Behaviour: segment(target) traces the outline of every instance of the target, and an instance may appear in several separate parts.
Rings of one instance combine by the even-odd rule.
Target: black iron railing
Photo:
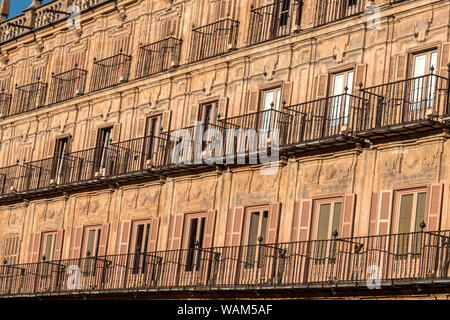
[[[198,246],[188,249],[90,257],[75,259],[11,265],[5,264],[0,267],[0,294],[4,297],[11,297],[23,295],[63,295],[67,294],[145,291],[184,289],[203,291],[213,288],[217,290],[234,288],[247,289],[274,289],[298,287],[307,288],[314,284],[323,287],[344,285],[348,287],[392,286],[398,283],[404,285],[430,282],[448,281],[450,274],[450,231],[425,232],[420,231],[412,233],[357,237],[345,239],[335,237],[327,240],[315,240],[298,242],[248,245],[225,247],[202,248]]]
[[[429,120],[436,120],[440,117],[448,112],[448,88],[449,80],[437,75],[431,73],[427,75],[389,83],[361,89],[360,95],[363,100],[369,102],[365,104],[362,117],[358,120],[356,130],[361,131],[394,126],[402,124],[407,124]]]
[[[131,62],[132,57],[121,53],[98,61],[94,58],[94,64],[90,87],[90,91],[95,91],[111,87],[127,81],[128,81],[129,77],[130,68]]]
[[[52,80],[49,99],[50,104],[61,102],[75,97],[81,95],[85,92],[85,87],[87,71],[80,69],[76,66],[74,69],[58,74],[52,74]]]
[[[137,65],[136,78],[141,78],[168,70],[179,65],[182,40],[171,37],[154,43],[140,47],[139,56]]]
[[[249,37],[249,44],[251,45],[278,38],[284,36],[289,35],[291,27],[292,13],[291,0],[281,0],[271,4],[269,4],[258,8],[254,8],[251,6],[250,14]]]
[[[190,56],[190,62],[199,61],[208,58],[223,54],[235,48],[237,44],[239,22],[231,19],[226,19],[213,23],[193,29]]]
[[[315,26],[321,25],[335,21],[357,14],[364,12],[366,7],[366,1],[362,0],[319,0],[316,6]]]
[[[289,106],[288,109],[298,113],[297,117],[298,121],[292,126],[289,142],[293,144],[348,134],[355,131],[355,127],[362,115],[362,111],[364,107],[368,102],[360,97],[346,93],[342,94],[315,100],[295,105]]]
[[[10,112],[11,100],[11,95],[4,92],[4,90],[2,90],[2,91],[0,94],[0,118],[8,116]]]
[[[16,85],[16,89],[14,95],[13,103],[10,108],[8,115],[12,115],[33,110],[40,108],[45,106],[47,90],[47,84],[39,81],[33,83],[18,87]]]

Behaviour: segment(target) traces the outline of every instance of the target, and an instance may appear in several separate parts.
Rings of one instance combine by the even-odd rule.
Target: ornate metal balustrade
[[[264,289],[269,290],[300,288],[335,288],[341,286],[359,288],[367,288],[368,284],[372,286],[375,273],[377,284],[383,287],[432,283],[447,283],[450,277],[450,231],[419,232],[359,237],[343,239],[336,236],[326,240],[314,240],[298,242],[265,244],[262,238],[259,244],[224,247],[201,248],[197,244],[194,248],[176,250],[101,256],[89,256],[85,258],[9,265],[7,260],[0,268],[0,294],[4,297],[91,294],[102,294],[122,292],[165,291],[190,289],[196,291],[241,289],[246,290]]]
[[[171,37],[148,45],[140,47],[139,56],[137,64],[137,71],[136,78],[142,78],[161,72],[168,70],[179,65],[182,40]]]
[[[430,128],[442,126],[442,122],[437,122],[449,113],[449,80],[440,76],[434,74],[432,69],[430,74],[361,89],[359,95],[365,102],[361,116],[359,117],[355,128],[359,135],[366,136],[372,136],[376,135],[381,136],[390,135],[402,132],[406,130],[429,130]]]
[[[13,103],[9,110],[8,116],[38,109],[45,106],[47,91],[47,84],[42,82],[38,81],[33,83],[18,87],[16,85],[16,88],[13,99]]]
[[[340,20],[347,17],[364,12],[366,8],[366,1],[362,0],[319,0],[316,5],[316,9],[315,24],[317,26]]]
[[[207,25],[195,28],[193,30],[190,54],[190,62],[194,62],[223,54],[236,48],[237,43],[239,22],[231,19],[224,19]]]
[[[131,61],[131,56],[121,53],[98,61],[94,58],[94,64],[90,87],[90,91],[95,91],[111,87],[127,81],[128,81],[130,69]]]
[[[255,8],[251,6],[250,14],[249,37],[249,44],[251,45],[278,38],[284,36],[289,35],[291,27],[292,17],[292,11],[291,0],[281,0],[261,7]]]
[[[2,92],[0,94],[0,118],[5,117],[10,114],[11,98],[12,98],[10,94],[5,93],[3,89]]]
[[[83,94],[85,90],[85,87],[87,71],[85,70],[79,69],[77,64],[74,69],[58,74],[52,74],[52,80],[49,99],[49,104],[61,102],[75,97]]]

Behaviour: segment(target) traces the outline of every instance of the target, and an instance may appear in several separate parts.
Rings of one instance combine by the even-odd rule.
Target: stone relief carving
[[[276,57],[273,57],[273,56],[267,59],[266,60],[264,64],[264,71],[263,73],[267,80],[272,80],[278,66],[279,60],[279,54],[277,54]]]
[[[414,31],[414,36],[416,40],[420,42],[424,42],[429,32],[429,30],[433,21],[433,13],[431,12],[429,16],[421,17],[415,20]]]
[[[124,196],[124,204],[125,208],[135,208],[136,204],[137,197],[137,193],[134,189],[133,191],[127,191]]]
[[[348,34],[348,35],[335,40],[335,42],[333,52],[333,58],[335,59],[336,63],[342,63],[346,54],[347,49],[350,39],[350,34]]]
[[[303,181],[309,184],[316,183],[318,182],[319,173],[320,169],[319,165],[315,164],[317,165],[311,165],[307,166],[303,169],[302,178]]]
[[[434,152],[423,152],[423,154],[422,163],[424,167],[433,167],[437,165],[437,161],[439,156],[439,150],[437,150],[433,153]]]

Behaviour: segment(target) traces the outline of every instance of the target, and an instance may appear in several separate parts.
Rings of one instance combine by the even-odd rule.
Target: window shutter
[[[110,225],[111,224],[107,223],[102,225],[100,229],[100,240],[98,248],[98,256],[103,256],[107,254],[107,247],[109,235],[109,231]]]
[[[397,56],[396,76],[396,80],[402,80],[406,79],[407,75],[407,71],[408,55],[406,54],[402,54]]]
[[[312,199],[307,199],[305,200],[299,200],[295,202],[294,211],[294,216],[292,237],[292,241],[296,242],[301,241],[305,241],[309,240],[310,236],[310,228],[312,213]]]
[[[71,246],[69,255],[70,259],[77,259],[81,257],[81,249],[83,234],[83,227],[75,227],[72,232],[71,239]]]
[[[440,230],[441,210],[442,206],[443,184],[433,184],[429,187],[429,191],[430,197],[429,206],[425,220],[426,226],[426,231],[436,231]]]
[[[171,250],[177,250],[181,249],[182,245],[182,241],[184,222],[184,214],[182,213],[178,213],[173,216],[171,226],[171,231],[170,233],[168,249]]]
[[[387,234],[390,232],[390,224],[392,211],[392,207],[393,191],[391,190],[389,191],[382,191],[381,194],[380,212],[378,220],[378,235],[382,235]]]
[[[282,102],[281,100],[282,105],[286,106],[290,106],[291,104],[291,100],[293,83],[291,82],[284,82],[282,88]]]
[[[51,138],[47,144],[46,143],[46,148],[45,157],[47,157],[49,158],[54,156],[55,155],[55,151],[56,139]]]
[[[164,112],[162,118],[163,118],[162,121],[161,130],[164,132],[166,132],[170,130],[171,121],[172,111],[169,110]]]
[[[68,61],[71,64],[67,66],[69,70],[75,68],[76,65],[78,65],[78,68],[83,69],[84,63],[85,50],[80,50],[76,52],[72,52],[70,60],[69,58]]]
[[[244,214],[244,207],[237,207],[233,210],[229,210],[227,225],[227,231],[226,246],[239,246],[241,243],[242,230],[243,226]]]
[[[123,221],[119,224],[120,226],[120,235],[118,239],[118,254],[127,254],[128,252],[128,248],[130,239],[131,227],[131,221]]]
[[[213,246],[214,234],[215,230],[216,214],[216,210],[208,210],[206,214],[205,230],[204,234],[203,243],[203,248],[209,248]]]
[[[315,88],[316,86],[316,91],[315,95],[316,99],[326,98],[327,97],[328,83],[328,74],[320,74],[316,76],[316,83]]]
[[[440,55],[441,57],[440,67],[441,69],[440,74],[441,76],[446,78],[450,77],[450,76],[448,73],[448,63],[450,63],[450,42],[446,42],[442,44],[441,49]]]
[[[156,252],[157,250],[157,244],[159,232],[160,217],[154,217],[151,219],[150,226],[150,232],[148,240],[147,248],[147,252]]]
[[[191,111],[189,123],[190,125],[194,125],[197,120],[198,120],[199,112],[199,105],[194,105],[191,107]]]
[[[145,117],[141,117],[143,118],[138,119],[138,124],[137,128],[136,137],[144,137],[145,133],[146,122],[146,118]]]
[[[379,193],[375,192],[373,193],[372,194],[371,205],[369,223],[369,235],[376,235],[377,233],[377,229],[378,211],[379,197]]]
[[[128,48],[129,36],[127,35],[119,38],[115,39],[114,44],[114,51],[112,55],[116,55],[118,54],[122,51],[123,54],[127,54],[128,50]]]
[[[96,147],[97,142],[97,138],[98,130],[96,127],[95,129],[91,129],[90,132],[89,137],[88,148],[92,148]]]
[[[61,260],[62,256],[63,241],[64,235],[64,229],[59,229],[58,231],[57,229],[56,239],[54,256],[54,260]]]
[[[259,108],[259,90],[250,90],[249,95],[248,105],[247,107],[248,113],[257,112]]]
[[[218,115],[217,119],[222,119],[226,118],[228,105],[228,97],[221,97],[219,100]]]
[[[364,88],[365,85],[366,87],[366,78],[367,68],[367,64],[357,64],[355,68],[355,74],[354,89],[353,91],[355,96],[358,91],[360,87],[360,83],[362,83]]]
[[[31,234],[29,250],[29,258],[28,256],[29,263],[34,263],[39,261],[39,255],[41,238],[41,234],[42,233],[38,232],[37,233],[33,233]]]
[[[277,242],[278,238],[278,232],[281,214],[281,202],[275,202],[270,204],[268,221],[267,236],[267,241],[264,241],[264,243],[274,244]]]
[[[352,193],[353,194],[346,194],[344,197],[343,209],[343,213],[341,221],[341,231],[339,235],[340,238],[351,238],[353,234],[354,220],[355,209],[356,201],[356,194]]]
[[[115,123],[112,130],[112,143],[116,143],[119,142],[121,130],[121,123]]]

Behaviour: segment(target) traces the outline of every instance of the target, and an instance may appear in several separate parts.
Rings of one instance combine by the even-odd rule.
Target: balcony
[[[5,117],[9,114],[10,110],[11,102],[11,95],[4,92],[4,88],[0,94],[0,118]]]
[[[441,119],[447,119],[449,111],[448,103],[449,101],[449,80],[432,73],[427,75],[361,89],[360,95],[363,100],[366,101],[356,128],[359,136],[373,139],[390,137],[402,134],[410,134],[416,132],[423,132],[435,128],[443,127]]]
[[[251,45],[271,40],[288,35],[290,34],[292,16],[290,0],[282,0],[274,3],[257,8],[253,8],[253,4],[251,7],[250,13],[249,44]]]
[[[88,294],[97,294],[141,292],[171,292],[175,291],[206,292],[213,290],[306,290],[312,291],[325,288],[352,288],[360,290],[367,290],[367,283],[372,283],[374,272],[379,276],[379,284],[386,289],[397,287],[416,289],[417,284],[446,285],[450,277],[449,267],[450,263],[450,231],[420,232],[358,237],[344,239],[336,237],[326,240],[315,240],[296,242],[265,244],[262,239],[259,244],[223,247],[202,248],[198,246],[188,249],[117,255],[95,256],[77,259],[8,265],[7,260],[0,268],[0,295],[6,297],[59,295],[64,296]]]
[[[77,96],[84,94],[87,71],[80,69],[76,66],[74,69],[58,74],[52,74],[52,82],[50,92],[49,100],[49,104],[57,103],[68,100]]]
[[[131,60],[131,56],[121,53],[98,61],[94,58],[94,64],[90,87],[90,92],[96,91],[114,86],[124,82],[128,81],[130,69]]]
[[[296,114],[296,121],[292,125],[290,132],[289,144],[298,149],[314,149],[355,143],[354,133],[357,125],[360,121],[362,111],[367,101],[355,95],[344,93],[344,94],[332,96],[302,103],[296,105],[288,106],[287,109]]]
[[[213,23],[193,29],[189,62],[195,62],[223,54],[236,48],[237,43],[239,22],[231,19],[226,19]]]
[[[137,66],[137,71],[136,78],[141,78],[165,71],[175,67],[179,64],[182,41],[172,37],[144,46],[140,47],[139,56]]]
[[[317,2],[316,8],[315,25],[318,26],[326,24],[331,22],[340,20],[350,16],[364,12],[366,8],[366,1],[362,0],[321,0]]]
[[[13,103],[10,108],[8,113],[4,116],[8,116],[30,111],[38,109],[45,106],[47,90],[47,84],[39,81],[33,83],[18,87],[17,86],[14,94]]]

